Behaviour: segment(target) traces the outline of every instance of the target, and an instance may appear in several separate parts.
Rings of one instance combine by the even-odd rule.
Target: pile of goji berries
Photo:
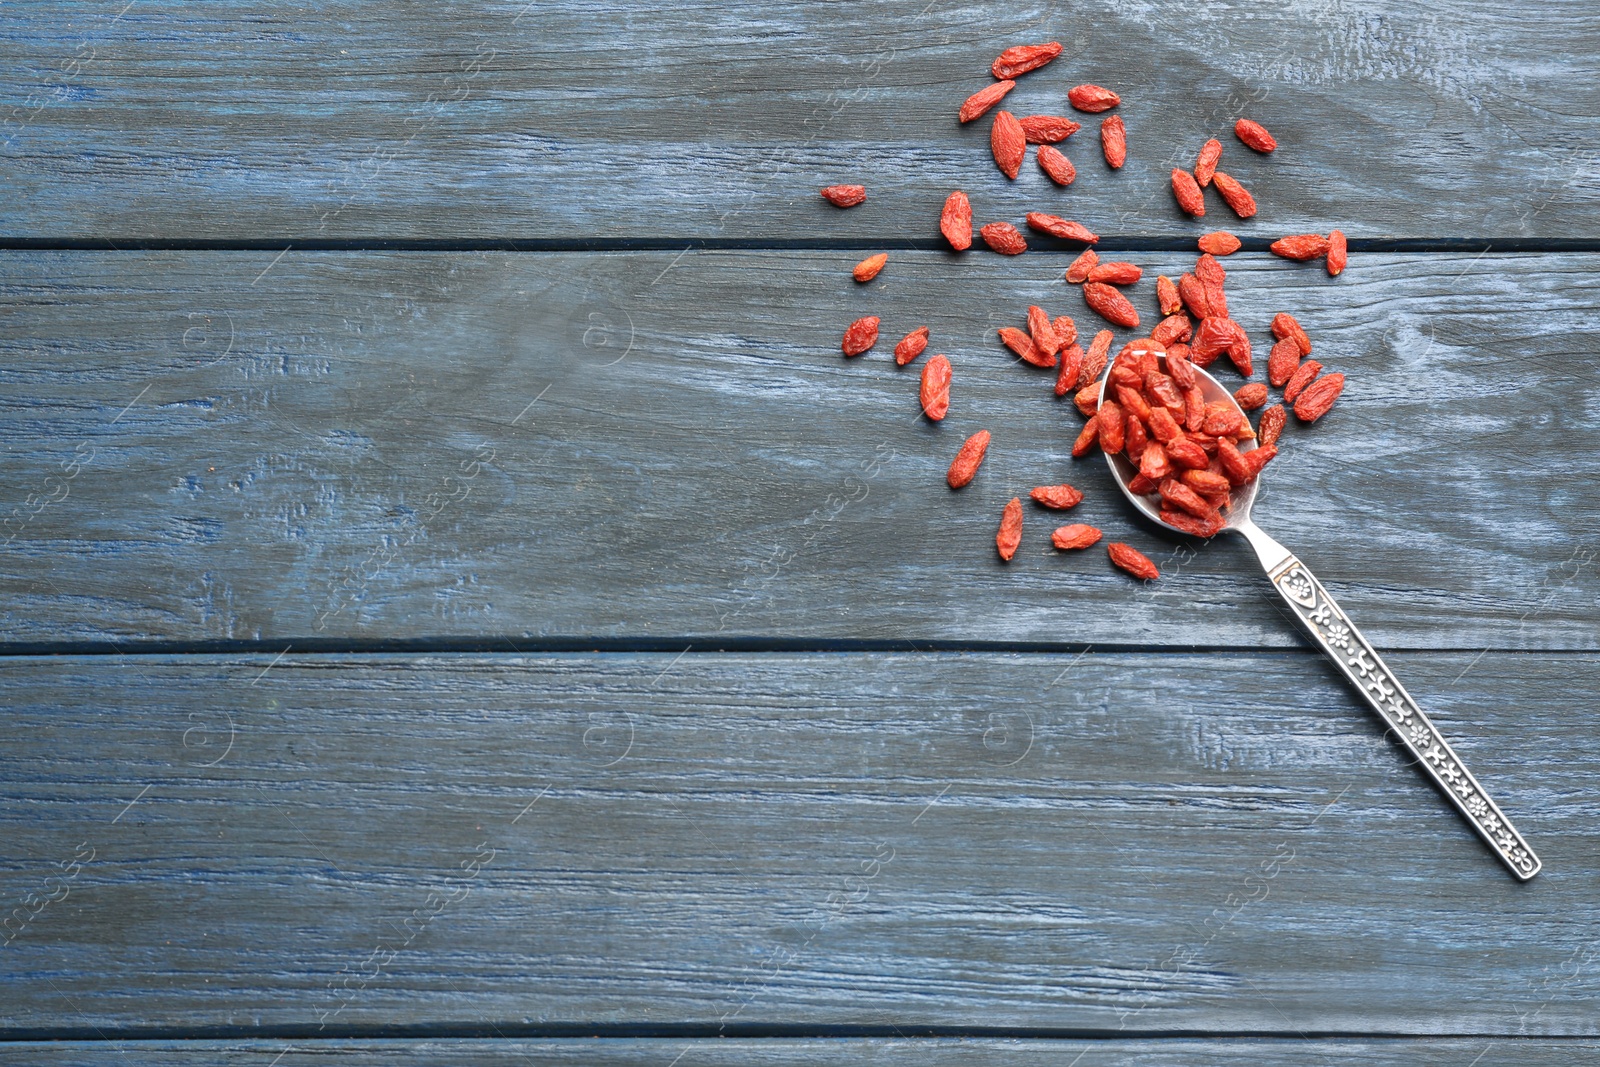
[[[1274,316],[1267,382],[1282,390],[1282,402],[1268,407],[1268,383],[1248,382],[1228,402],[1206,401],[1195,371],[1225,355],[1243,378],[1253,377],[1252,347],[1247,329],[1229,316],[1222,258],[1240,249],[1241,241],[1223,230],[1201,235],[1194,271],[1155,280],[1160,319],[1147,336],[1128,342],[1111,361],[1112,330],[1099,330],[1085,351],[1070,315],[1053,317],[1037,305],[1026,309],[1026,328],[1001,327],[998,340],[1024,364],[1056,370],[1055,397],[1068,396],[1087,420],[1071,451],[1077,459],[1097,448],[1131,463],[1130,491],[1152,497],[1163,523],[1204,538],[1222,531],[1232,491],[1251,482],[1275,456],[1289,406],[1301,421],[1313,422],[1327,413],[1344,388],[1343,374],[1323,374],[1306,333],[1288,312]],[[1000,109],[992,120],[989,149],[1005,177],[1015,180],[1032,145],[1039,168],[1058,186],[1074,183],[1077,169],[1056,146],[1081,130],[1081,124],[1061,115],[1016,115]],[[1105,261],[1089,246],[1067,267],[1065,282],[1080,287],[1087,308],[1116,327],[1138,330],[1141,314],[1123,290],[1142,280],[1142,268],[1130,262]],[[1179,208],[1196,219],[1206,214],[1205,190],[1212,187],[1238,218],[1255,216],[1257,201],[1241,183],[1219,168],[1224,145],[1212,138],[1201,147],[1193,170],[1173,169],[1170,183]],[[1047,65],[1062,52],[1059,43],[1009,47],[991,65],[995,82],[965,99],[958,112],[959,123],[971,122],[990,112],[1016,85],[1016,78]],[[1286,236],[1270,245],[1272,253],[1297,261],[1323,259],[1330,277],[1343,272],[1347,259],[1345,236],[1337,232]],[[945,354],[935,354],[924,361],[919,398],[926,418],[941,421],[950,410],[953,368]],[[972,247],[973,206],[964,191],[951,192],[938,219],[940,231],[952,249],[961,253]],[[949,466],[947,484],[957,491],[975,479],[991,442],[989,430],[968,436]],[[1031,211],[1024,222],[1033,231],[1093,246],[1100,238],[1079,222]],[[1002,559],[1009,562],[1022,543],[1022,498],[1014,496],[1004,508],[995,544]],[[999,254],[1025,253],[1028,240],[1013,223],[995,220],[978,228],[983,243]],[[1118,93],[1087,83],[1067,90],[1068,103],[1079,112],[1097,114],[1119,107]],[[1121,169],[1127,158],[1127,128],[1119,115],[1101,120],[1101,148],[1108,167]],[[847,326],[840,346],[846,357],[861,356],[877,343],[880,319],[869,315]],[[1107,545],[1110,562],[1142,580],[1160,576],[1155,564],[1130,545],[1116,541]],[[1103,539],[1100,529],[1076,523],[1055,529],[1051,543],[1061,551],[1084,550]],[[1084,498],[1079,489],[1063,484],[1032,488],[1030,498],[1046,510],[1069,510]],[[1234,124],[1236,138],[1255,152],[1272,153],[1278,144],[1264,126],[1242,117]],[[908,332],[893,349],[897,365],[919,359],[930,343],[926,326]],[[839,208],[851,208],[867,199],[864,185],[826,186],[820,195]],[[883,270],[889,256],[880,252],[854,266],[854,282],[867,284]],[[1264,409],[1253,427],[1244,412]]]

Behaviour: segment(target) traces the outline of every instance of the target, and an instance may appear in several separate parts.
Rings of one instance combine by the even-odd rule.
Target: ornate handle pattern
[[[1291,555],[1268,571],[1270,579],[1313,636],[1483,839],[1518,879],[1529,880],[1542,869],[1539,859],[1468,770],[1444,738],[1322,586],[1298,559]]]

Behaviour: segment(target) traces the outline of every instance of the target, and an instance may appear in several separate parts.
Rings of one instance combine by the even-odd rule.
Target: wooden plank
[[[529,254],[15,253],[0,264],[0,335],[5,371],[0,581],[11,648],[76,641],[642,640],[691,643],[756,640],[1298,647],[1294,633],[1242,542],[1191,548],[1135,523],[1099,460],[1068,459],[1081,420],[1041,373],[1015,364],[993,338],[1032,302],[1096,323],[1060,280],[1062,256],[985,257],[954,266],[938,254],[899,254],[872,287],[853,287],[844,253]],[[1271,314],[1292,309],[1316,336],[1316,356],[1352,377],[1334,413],[1313,428],[1291,427],[1256,516],[1315,569],[1380,648],[1597,649],[1597,502],[1581,488],[1600,474],[1600,456],[1580,443],[1600,435],[1600,385],[1591,372],[1593,256],[1371,256],[1338,279],[1264,255],[1231,259],[1232,310],[1266,349]],[[922,323],[957,366],[952,416],[935,426],[918,417],[915,366],[897,370],[886,356],[896,337]],[[1047,546],[1057,521],[1088,521],[1149,551],[1166,577],[1145,589],[1111,569],[1099,551],[1068,559]],[[1068,477],[1090,496],[1067,520],[1032,510],[1018,560],[1000,565],[991,539],[1005,500]],[[982,426],[996,434],[984,471],[967,491],[949,492],[943,474],[959,440]],[[885,339],[871,356],[849,362],[837,350],[844,323],[882,312]],[[1185,256],[1134,255],[1151,273],[1179,271]],[[1149,279],[1132,292],[1149,314]]]
[[[1177,212],[1167,185],[1171,166],[1189,166],[1207,136],[1225,140],[1224,166],[1254,190],[1264,210],[1241,224],[1214,197],[1210,216],[1255,238],[1340,226],[1356,238],[1599,238],[1593,177],[1600,97],[1588,60],[1600,50],[1600,12],[1578,0],[1508,8],[1482,0],[1438,0],[1374,14],[1347,4],[1066,9],[1037,1],[997,13],[990,5],[912,1],[854,4],[768,0],[718,5],[672,0],[645,10],[619,3],[439,5],[332,2],[313,9],[267,2],[210,9],[166,1],[89,9],[57,1],[16,10],[1,32],[12,60],[0,74],[4,182],[0,234],[8,238],[626,240],[935,240],[937,209],[950,188],[967,188],[985,218],[1016,218],[1033,208],[1059,206],[1106,235],[1167,237],[1201,231]],[[1007,102],[1019,113],[1066,111],[1065,89],[1090,80],[1121,90],[1132,149],[1128,167],[1112,175],[1098,156],[1096,116],[1067,146],[1082,175],[1069,191],[1053,189],[1030,161],[1016,184],[1002,179],[987,154],[988,123],[956,124],[959,102],[988,83],[990,59],[1011,43],[1056,38],[1067,47],[1062,60],[1025,78]],[[1229,132],[1242,113],[1266,121],[1284,146],[1270,159],[1252,155]],[[814,196],[818,186],[846,179],[870,185],[869,203],[842,218]]]
[[[1098,1067],[1190,1067],[1198,1063],[1223,1067],[1275,1067],[1292,1057],[1338,1067],[1406,1067],[1419,1063],[1468,1063],[1487,1048],[1495,1063],[1535,1067],[1561,1067],[1592,1062],[1600,1045],[1589,1040],[1465,1039],[1271,1041],[1267,1040],[1060,1041],[947,1039],[737,1040],[684,1041],[661,1039],[507,1040],[191,1041],[115,1041],[118,1064],[261,1064],[283,1052],[275,1067],[301,1067],[324,1064],[459,1064],[480,1067],[592,1064],[601,1067],[660,1067],[686,1051],[683,1064],[776,1067],[829,1064],[1001,1067],[1038,1064],[1067,1067],[1078,1061]],[[32,1042],[0,1046],[0,1062],[51,1067],[94,1067],[107,1061],[107,1042]]]
[[[1589,723],[1600,674],[1597,656],[1489,654],[1397,654],[1395,664],[1542,854],[1547,871],[1526,885],[1506,875],[1315,656],[1294,654],[609,654],[536,657],[13,657],[0,662],[1,901],[38,909],[0,954],[7,984],[0,1024],[12,1040],[225,1027],[234,1038],[382,1026],[492,1026],[931,1027],[1209,1033],[1594,1036],[1597,820],[1589,779],[1600,745]]]

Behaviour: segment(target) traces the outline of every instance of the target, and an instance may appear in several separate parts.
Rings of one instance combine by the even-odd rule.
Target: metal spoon
[[[1542,869],[1538,858],[1376,652],[1301,561],[1252,522],[1250,515],[1260,478],[1232,490],[1225,529],[1242,534],[1253,547],[1270,580],[1307,631],[1416,760],[1421,767],[1514,876],[1526,882]],[[1124,454],[1106,456],[1121,492],[1149,519],[1175,532],[1185,532],[1159,519],[1159,496],[1143,497],[1130,491],[1129,482],[1137,472]],[[1208,403],[1223,401],[1238,409],[1232,394],[1205,371],[1195,367],[1199,385]],[[1103,401],[1110,373],[1101,379],[1100,396]],[[1241,452],[1257,448],[1254,440],[1241,443]]]

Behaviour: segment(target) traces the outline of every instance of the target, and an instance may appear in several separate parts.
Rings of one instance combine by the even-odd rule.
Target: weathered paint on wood
[[[1515,1038],[1428,1039],[1080,1040],[907,1039],[740,1040],[604,1039],[536,1040],[513,1039],[297,1040],[115,1041],[116,1062],[124,1067],[200,1064],[300,1067],[328,1064],[434,1065],[444,1063],[478,1067],[536,1067],[577,1064],[599,1067],[662,1067],[682,1055],[680,1063],[719,1067],[817,1067],[839,1065],[858,1067],[1072,1067],[1076,1064],[1115,1067],[1276,1067],[1289,1062],[1313,1062],[1331,1067],[1412,1067],[1418,1064],[1470,1064],[1474,1056],[1485,1054],[1480,1062],[1523,1067],[1575,1067],[1595,1061],[1600,1045],[1592,1041]],[[44,1067],[98,1067],[109,1058],[106,1042],[27,1042],[0,1046],[0,1063]]]
[[[1223,223],[1251,238],[1340,227],[1356,238],[1600,238],[1594,173],[1600,102],[1591,59],[1600,49],[1600,12],[1580,0],[1520,6],[1461,0],[1380,7],[1327,0],[1279,4],[937,3],[700,2],[530,4],[520,0],[465,5],[260,2],[201,6],[161,0],[93,7],[55,2],[8,8],[0,86],[0,237],[105,239],[780,240],[933,240],[938,207],[950,188],[967,188],[985,220],[1056,207],[1106,234],[1166,238]],[[1122,91],[1131,147],[1128,167],[1112,174],[1099,157],[1096,116],[1066,145],[1081,177],[1058,191],[1029,160],[1019,182],[1004,181],[987,154],[988,121],[957,125],[959,102],[991,81],[987,66],[1004,46],[1057,38],[1067,50],[1052,66],[1025,76],[1006,104],[1018,113],[1067,111],[1065,89],[1090,80]],[[1168,191],[1169,168],[1191,166],[1201,142],[1215,134],[1227,145],[1223,166],[1253,188],[1263,210],[1241,223],[1215,198],[1203,223],[1183,218]],[[1270,159],[1251,154],[1230,133],[1241,114],[1265,121],[1283,145]],[[841,215],[814,195],[833,181],[862,181],[872,190],[865,206]]]
[[[1246,547],[1228,539],[1193,550],[1135,522],[1100,461],[1068,459],[1081,419],[1043,373],[1016,364],[993,337],[1034,303],[1074,315],[1086,335],[1099,324],[1060,278],[1064,256],[897,254],[870,287],[848,280],[853,253],[523,254],[11,253],[0,265],[0,350],[4,371],[0,592],[11,646],[78,641],[516,639],[1034,642],[1042,645],[1299,646]],[[1380,648],[1596,649],[1600,515],[1588,487],[1600,473],[1600,384],[1592,373],[1596,256],[1430,256],[1360,255],[1343,278],[1259,254],[1229,260],[1232,314],[1252,328],[1263,364],[1272,314],[1292,310],[1315,336],[1315,357],[1350,376],[1339,406],[1315,427],[1291,426],[1256,513],[1259,522],[1303,556]],[[897,370],[887,354],[901,333],[924,323],[955,365],[952,415],[938,426],[919,418],[916,365]],[[1147,588],[1112,570],[1100,551],[1068,557],[1048,548],[1048,530],[1061,521],[1089,521],[1149,552],[1166,573]],[[993,529],[1006,499],[1067,478],[1089,495],[1068,517],[1030,509],[1021,554],[1007,567],[994,558]],[[983,426],[995,437],[974,485],[952,494],[943,473],[961,438]],[[868,357],[845,361],[837,349],[844,324],[868,312],[884,316],[882,340]],[[1151,274],[1182,270],[1187,256],[1132,254]],[[1130,291],[1147,316],[1154,314],[1151,276]]]
[[[1398,654],[1392,659],[1542,854],[1547,870],[1528,885],[1509,878],[1311,653],[1066,655],[874,654],[455,656],[13,657],[0,662],[1,900],[56,895],[0,951],[7,988],[0,1019],[9,1036],[225,1026],[241,1038],[260,1028],[632,1024],[954,1027],[1349,1034],[1594,1036],[1597,811],[1590,782],[1600,743],[1587,723],[1600,679],[1595,655]]]

